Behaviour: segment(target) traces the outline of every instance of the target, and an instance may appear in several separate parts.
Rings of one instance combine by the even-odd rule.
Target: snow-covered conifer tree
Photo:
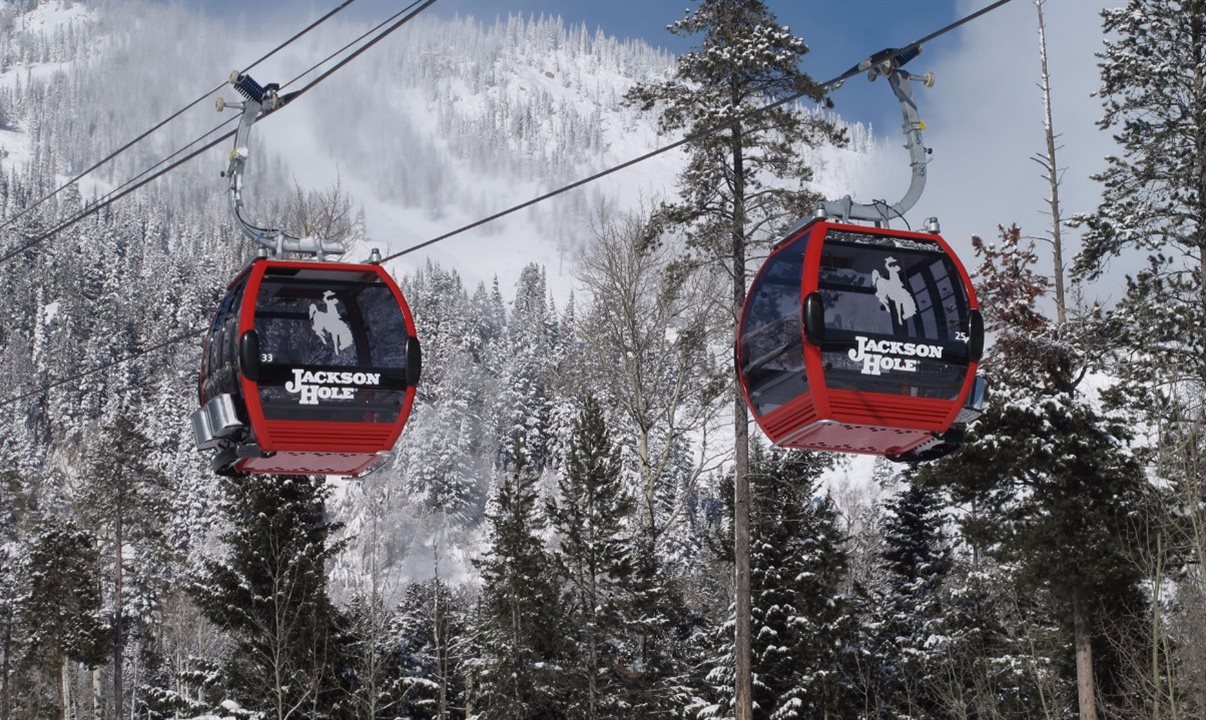
[[[691,143],[688,165],[680,177],[681,201],[661,206],[653,228],[681,227],[704,258],[718,262],[717,274],[728,272],[732,280],[729,308],[735,321],[745,299],[747,245],[767,239],[791,221],[810,212],[819,199],[802,185],[812,174],[800,159],[800,143],[814,145],[845,140],[841,132],[823,118],[786,106],[743,120],[743,114],[786,95],[804,91],[816,101],[823,95],[798,65],[809,48],[780,23],[761,0],[705,0],[668,28],[674,34],[703,36],[701,46],[680,56],[674,79],[636,86],[626,95],[629,102],[660,113],[660,128],[666,131],[696,132],[725,123],[722,130]],[[736,680],[738,720],[749,720],[751,709],[749,662],[750,652],[748,532],[748,415],[739,391],[734,398],[736,494],[734,530],[737,548]]]
[[[1113,257],[1144,258],[1138,270],[1128,276],[1124,296],[1117,304],[1103,328],[1108,331],[1107,371],[1122,380],[1122,410],[1154,429],[1140,453],[1172,494],[1153,526],[1173,565],[1201,566],[1206,550],[1201,534],[1181,531],[1187,524],[1196,528],[1203,522],[1206,497],[1201,480],[1206,471],[1206,276],[1206,4],[1200,0],[1130,0],[1120,7],[1103,10],[1104,49],[1098,54],[1104,115],[1098,125],[1112,132],[1120,150],[1106,158],[1106,169],[1094,178],[1102,183],[1102,201],[1095,212],[1081,218],[1088,227],[1075,269],[1089,279],[1100,277]],[[1169,682],[1169,691],[1150,694],[1153,716],[1178,705],[1190,712],[1206,709],[1206,693],[1197,691],[1197,660],[1154,651],[1148,686],[1164,673],[1188,672],[1185,683]],[[1168,630],[1155,607],[1152,631],[1165,638],[1153,647],[1200,647],[1206,640],[1206,623],[1185,618],[1179,630]],[[1178,594],[1201,597],[1206,589],[1201,572],[1191,572]],[[1187,632],[1180,643],[1171,643],[1165,633]],[[1190,687],[1189,696],[1177,698],[1172,686]]]
[[[591,720],[616,714],[622,706],[622,679],[616,675],[620,659],[617,653],[633,571],[632,548],[624,525],[633,508],[633,501],[623,485],[616,450],[611,443],[600,406],[594,398],[588,396],[576,421],[564,471],[558,482],[559,497],[550,503],[548,511],[552,527],[558,533],[559,545],[555,555],[564,580],[563,601],[568,627],[574,629],[565,650],[564,670],[569,714]]]
[[[883,529],[884,541],[881,557],[887,571],[887,587],[873,596],[870,614],[873,618],[872,644],[868,657],[874,665],[870,672],[874,686],[875,706],[879,717],[929,717],[937,714],[941,704],[935,696],[934,680],[940,654],[945,651],[940,625],[943,611],[943,599],[939,593],[952,562],[944,528],[947,519],[940,494],[933,489],[911,484],[889,503],[888,516]]]
[[[328,539],[334,526],[324,515],[325,488],[323,478],[254,475],[227,481],[223,509],[231,526],[224,538],[227,547],[225,558],[207,560],[205,574],[194,583],[193,593],[205,616],[229,634],[231,641],[225,661],[225,676],[230,697],[245,708],[269,713],[278,718],[325,718],[342,696],[342,650],[337,640],[338,615],[326,592],[325,564],[338,551]]]
[[[474,699],[479,711],[488,716],[513,720],[543,716],[556,717],[563,705],[561,660],[566,629],[553,567],[554,560],[545,547],[542,536],[548,522],[541,507],[536,475],[519,463],[505,475],[486,515],[490,523],[490,544],[486,555],[477,562],[482,581],[476,632],[480,656]]]
[[[1147,486],[1133,456],[1127,450],[1128,431],[1120,416],[1105,414],[1077,389],[1084,370],[1076,353],[1054,341],[1053,325],[1036,307],[1046,285],[1034,272],[1036,257],[1016,226],[1001,230],[1001,244],[988,244],[974,237],[977,252],[984,258],[977,272],[985,308],[1000,308],[986,323],[997,338],[984,363],[993,392],[983,416],[969,433],[969,442],[961,452],[919,469],[918,481],[948,488],[955,502],[979,508],[976,525],[964,523],[964,533],[985,543],[1000,560],[1019,564],[1022,582],[1051,590],[1075,642],[1075,660],[1082,720],[1096,718],[1096,700],[1115,691],[1116,658],[1100,640],[1103,625],[1112,625],[1142,609],[1136,568],[1127,558],[1137,540],[1128,530],[1128,517],[1143,501]],[[1134,627],[1124,641],[1134,642]]]

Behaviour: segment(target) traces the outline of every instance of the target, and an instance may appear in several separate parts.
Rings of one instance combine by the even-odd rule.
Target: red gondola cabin
[[[411,409],[420,372],[420,354],[414,321],[400,289],[381,265],[257,259],[230,284],[204,340],[199,387],[200,409],[192,415],[199,448],[218,450],[212,464],[216,472],[229,475],[253,473],[358,475],[387,458],[402,430]]]
[[[882,455],[899,459],[927,459],[950,450],[948,431],[976,417],[984,388],[975,374],[983,343],[982,323],[969,274],[939,235],[849,225],[816,219],[791,232],[773,251],[757,275],[748,294],[738,331],[737,358],[740,384],[753,415],[771,442],[784,447]]]

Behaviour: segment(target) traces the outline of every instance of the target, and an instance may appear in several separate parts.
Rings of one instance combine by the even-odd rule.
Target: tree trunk
[[[114,599],[113,660],[114,714],[115,720],[123,720],[123,660],[124,650],[123,587],[124,503],[120,498],[114,525],[115,538]]]
[[[1075,654],[1080,720],[1097,720],[1095,688],[1089,620],[1085,602],[1078,590],[1073,602]]]
[[[753,720],[752,678],[750,531],[750,489],[748,473],[749,454],[747,410],[739,387],[735,387],[734,404],[734,544],[735,570],[735,720]],[[733,315],[735,322],[739,318],[745,299],[744,167],[742,138],[740,128],[734,128],[732,144],[734,203],[732,235],[733,271]]]
[[[1161,615],[1161,599],[1160,595],[1163,581],[1163,536],[1157,533],[1156,544],[1155,566],[1152,578],[1151,619],[1150,633],[1151,637],[1151,667],[1152,705],[1151,716],[1152,720],[1161,720],[1162,716],[1161,707],[1161,694],[1163,690],[1163,683],[1161,679],[1161,640],[1163,633]]]
[[[92,712],[94,720],[103,720],[104,710],[102,681],[101,676],[101,670],[99,666],[91,669],[92,693]]]
[[[1196,125],[1195,130],[1195,148],[1197,172],[1196,218],[1206,217],[1206,125],[1200,121],[1206,111],[1206,81],[1204,77],[1203,64],[1206,60],[1206,40],[1204,40],[1203,15],[1206,9],[1201,2],[1194,2],[1185,9],[1190,15],[1191,53],[1193,60],[1193,86],[1195,90],[1194,105]],[[1206,341],[1206,223],[1199,222],[1195,238],[1198,252],[1199,270],[1199,318],[1200,340]]]
[[[465,680],[464,701],[464,716],[467,718],[475,717],[474,704],[475,676],[473,667],[471,663],[466,672]]]
[[[130,720],[135,720],[135,714],[137,706],[137,695],[139,676],[139,647],[137,644],[134,654],[131,682],[131,693]],[[116,720],[122,720],[119,716]]]
[[[1050,188],[1049,203],[1052,221],[1051,227],[1053,251],[1054,280],[1058,321],[1062,329],[1066,322],[1066,301],[1065,297],[1063,253],[1061,232],[1062,228],[1062,220],[1059,202],[1059,171],[1056,159],[1055,133],[1053,127],[1053,120],[1044,18],[1042,8],[1044,0],[1035,0],[1038,22],[1041,74],[1041,87],[1045,112],[1044,121],[1047,153],[1044,163]]]
[[[444,720],[448,717],[447,696],[448,675],[447,660],[447,644],[448,640],[443,625],[443,610],[440,603],[441,587],[438,572],[438,556],[437,556],[435,592],[434,594],[433,637],[435,647],[438,679],[437,718]]]
[[[62,720],[71,720],[71,708],[70,677],[69,673],[70,667],[70,662],[66,656],[61,658],[60,671],[60,692]]]
[[[0,670],[0,720],[11,720],[10,711],[10,661],[12,645],[12,614],[6,611],[4,624],[3,653],[3,664]]]

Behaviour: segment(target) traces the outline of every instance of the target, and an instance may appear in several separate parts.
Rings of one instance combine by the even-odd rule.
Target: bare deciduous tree
[[[717,430],[718,398],[728,384],[716,374],[723,363],[713,356],[709,341],[713,328],[724,316],[708,275],[677,262],[676,254],[664,243],[653,248],[643,241],[646,222],[636,215],[617,219],[599,218],[593,242],[582,255],[578,277],[592,295],[593,307],[584,321],[593,379],[617,404],[634,437],[641,485],[641,520],[643,529],[655,543],[680,516],[687,493],[701,475],[715,467],[720,458],[708,448],[708,439]],[[684,448],[692,448],[694,457],[680,488],[663,487]],[[671,507],[659,507],[659,501],[672,496]]]

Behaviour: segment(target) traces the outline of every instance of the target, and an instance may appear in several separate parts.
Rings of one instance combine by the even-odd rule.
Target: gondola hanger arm
[[[222,173],[229,181],[229,195],[232,212],[241,231],[261,248],[261,253],[269,253],[279,258],[286,252],[314,256],[321,261],[328,255],[341,255],[347,251],[341,243],[328,241],[318,236],[298,237],[279,228],[262,227],[249,217],[243,201],[243,181],[247,162],[250,155],[249,146],[252,125],[287,104],[301,91],[280,95],[276,83],[262,86],[248,75],[231,72],[230,83],[243,98],[243,102],[231,102],[218,98],[216,106],[220,112],[230,107],[241,110],[240,122],[236,132],[234,146],[229,157],[227,169]]]
[[[934,74],[929,72],[921,76],[912,75],[903,69],[904,65],[921,53],[920,45],[904,49],[890,48],[878,52],[858,63],[850,72],[866,72],[869,80],[873,81],[882,76],[886,77],[893,92],[901,106],[906,143],[905,148],[909,151],[911,170],[911,181],[906,193],[897,203],[890,205],[885,202],[857,203],[848,195],[840,200],[824,202],[818,209],[818,216],[834,216],[845,222],[856,220],[872,222],[877,226],[885,225],[894,217],[903,218],[905,213],[915,205],[924,190],[928,157],[932,151],[925,146],[922,133],[926,125],[920,118],[912,94],[911,80],[921,81],[926,88],[934,85]],[[936,232],[937,220],[932,218],[928,222]]]

